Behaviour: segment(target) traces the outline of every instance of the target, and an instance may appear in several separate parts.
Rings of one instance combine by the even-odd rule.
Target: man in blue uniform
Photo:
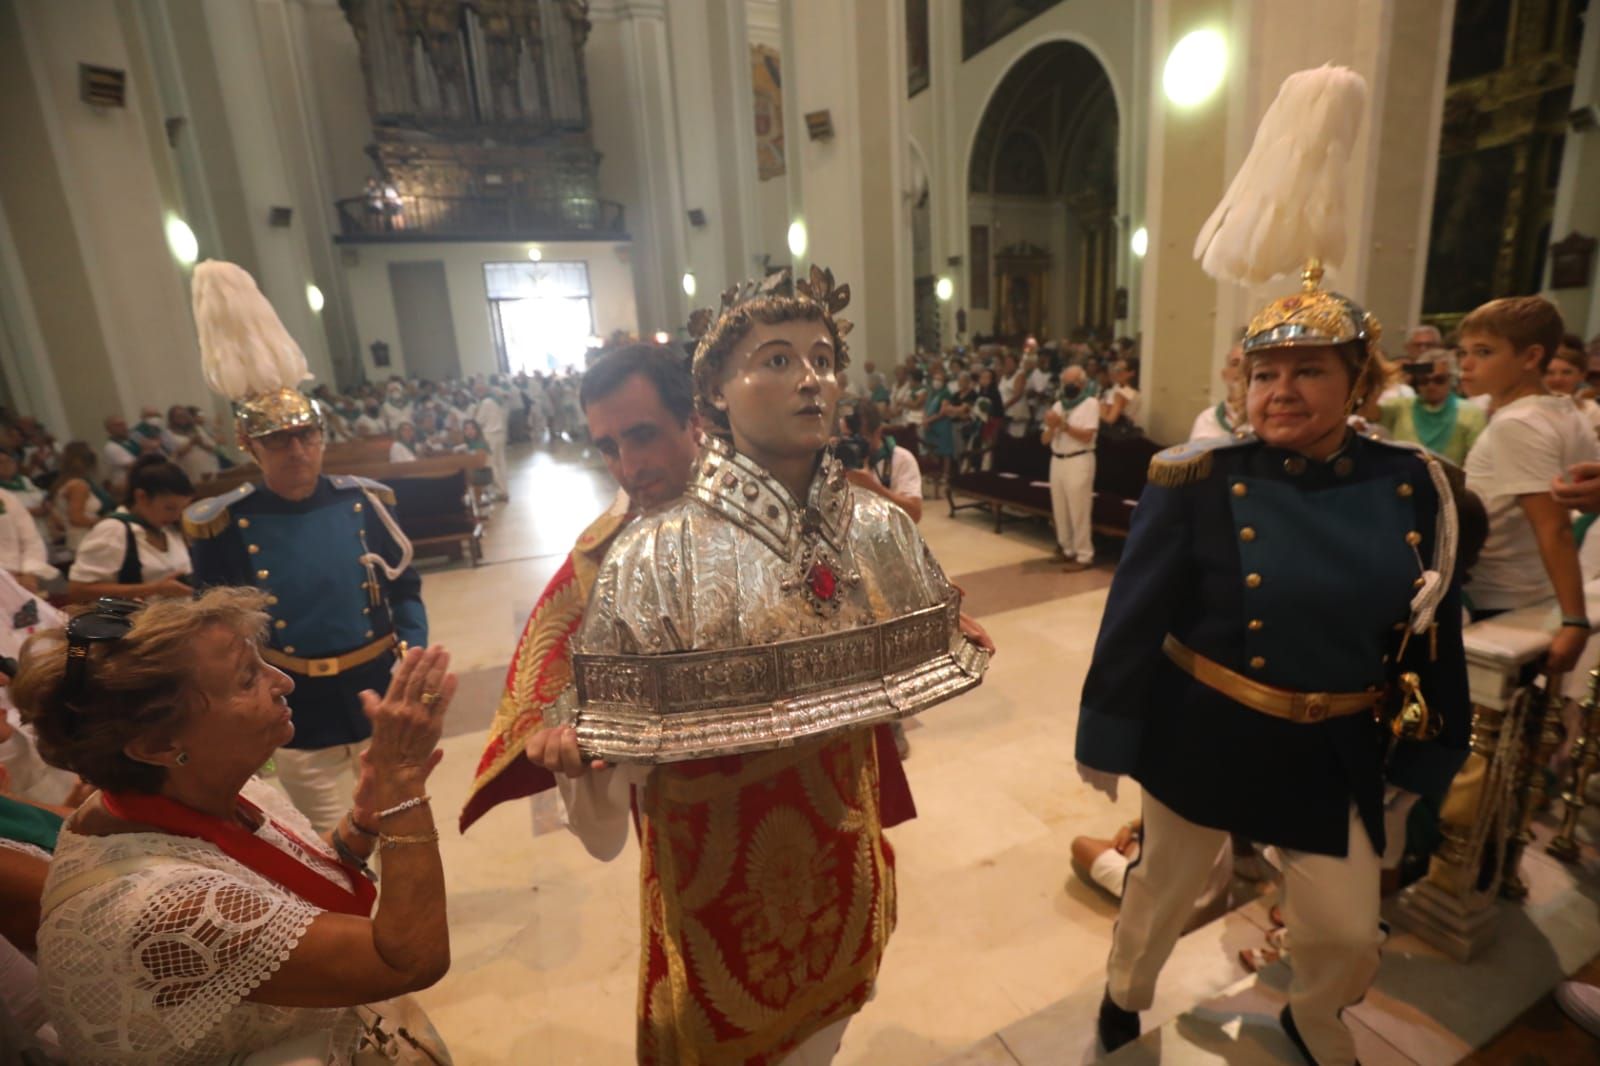
[[[274,360],[258,359],[247,374],[229,374],[215,364],[240,357],[237,346],[207,345],[209,336],[256,332],[261,350],[278,351],[291,342],[246,273],[229,264],[207,263],[196,269],[195,302],[208,380],[235,385],[232,396],[240,440],[261,467],[262,480],[192,504],[183,517],[198,585],[251,585],[267,591],[271,626],[262,658],[290,675],[296,686],[288,698],[295,725],[294,739],[275,758],[280,779],[294,801],[320,831],[333,827],[348,807],[358,758],[371,731],[358,695],[365,689],[384,691],[399,645],[427,645],[427,618],[409,544],[386,511],[394,495],[381,483],[346,475],[323,476],[324,425],[316,405],[293,386],[304,374],[304,359],[282,386],[264,377]],[[217,327],[218,316],[236,323],[232,330]]]

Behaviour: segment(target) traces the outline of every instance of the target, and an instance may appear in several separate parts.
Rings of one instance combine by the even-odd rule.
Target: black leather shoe
[[[1103,997],[1097,1021],[1097,1032],[1103,1052],[1109,1054],[1134,1041],[1141,1035],[1139,1012],[1125,1010],[1111,1001],[1108,990]]]
[[[1300,1034],[1293,1020],[1290,1006],[1286,1005],[1280,1013],[1280,1024],[1288,1038],[1307,1063],[1316,1066],[1316,1060]],[[1355,1066],[1361,1066],[1358,1059]]]

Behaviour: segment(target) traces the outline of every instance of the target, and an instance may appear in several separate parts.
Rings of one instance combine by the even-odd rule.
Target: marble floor
[[[909,723],[913,752],[906,769],[920,810],[918,819],[890,831],[900,875],[899,924],[884,962],[875,999],[848,1028],[837,1063],[906,1066],[947,1061],[1015,1063],[1003,1044],[987,1059],[983,1042],[1100,984],[1115,905],[1070,876],[1067,857],[1072,836],[1108,833],[1138,812],[1137,788],[1126,788],[1115,805],[1080,783],[1072,770],[1076,704],[1109,584],[1109,567],[1067,576],[1053,563],[1051,539],[1042,524],[1018,521],[998,536],[980,512],[950,517],[942,503],[929,501],[921,532],[1000,648],[984,686]],[[453,960],[451,974],[420,997],[462,1066],[492,1063],[624,1064],[632,1061],[638,939],[636,846],[608,865],[593,861],[562,827],[559,806],[550,797],[500,806],[462,835],[447,827],[442,847],[449,883]],[[550,449],[513,448],[511,499],[488,524],[483,565],[428,569],[423,583],[435,640],[450,646],[463,681],[431,792],[444,829],[462,805],[521,623],[578,533],[608,502],[613,491],[597,456],[573,444]],[[1259,931],[1242,911],[1193,948],[1205,955],[1189,990],[1185,981],[1166,982],[1171,1014],[1245,976],[1222,967],[1240,946],[1258,946]],[[1093,1011],[1073,1012],[1036,1037],[1062,1045],[1029,1062],[1084,1062],[1083,1032]]]

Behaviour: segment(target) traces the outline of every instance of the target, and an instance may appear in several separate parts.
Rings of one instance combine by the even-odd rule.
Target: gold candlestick
[[[1564,806],[1564,816],[1559,832],[1546,847],[1547,852],[1563,862],[1575,862],[1579,857],[1579,846],[1575,837],[1576,826],[1587,803],[1586,796],[1587,781],[1600,763],[1600,668],[1590,671],[1588,693],[1581,706],[1584,712],[1583,734],[1573,744],[1571,778],[1561,796]]]

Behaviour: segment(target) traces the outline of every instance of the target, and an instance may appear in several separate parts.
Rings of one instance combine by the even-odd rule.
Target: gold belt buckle
[[[327,677],[336,676],[339,672],[339,658],[333,658],[313,659],[307,660],[307,677]]]
[[[1328,693],[1307,693],[1304,698],[1304,708],[1303,717],[1306,722],[1317,722],[1322,720],[1327,716],[1330,701]]]

